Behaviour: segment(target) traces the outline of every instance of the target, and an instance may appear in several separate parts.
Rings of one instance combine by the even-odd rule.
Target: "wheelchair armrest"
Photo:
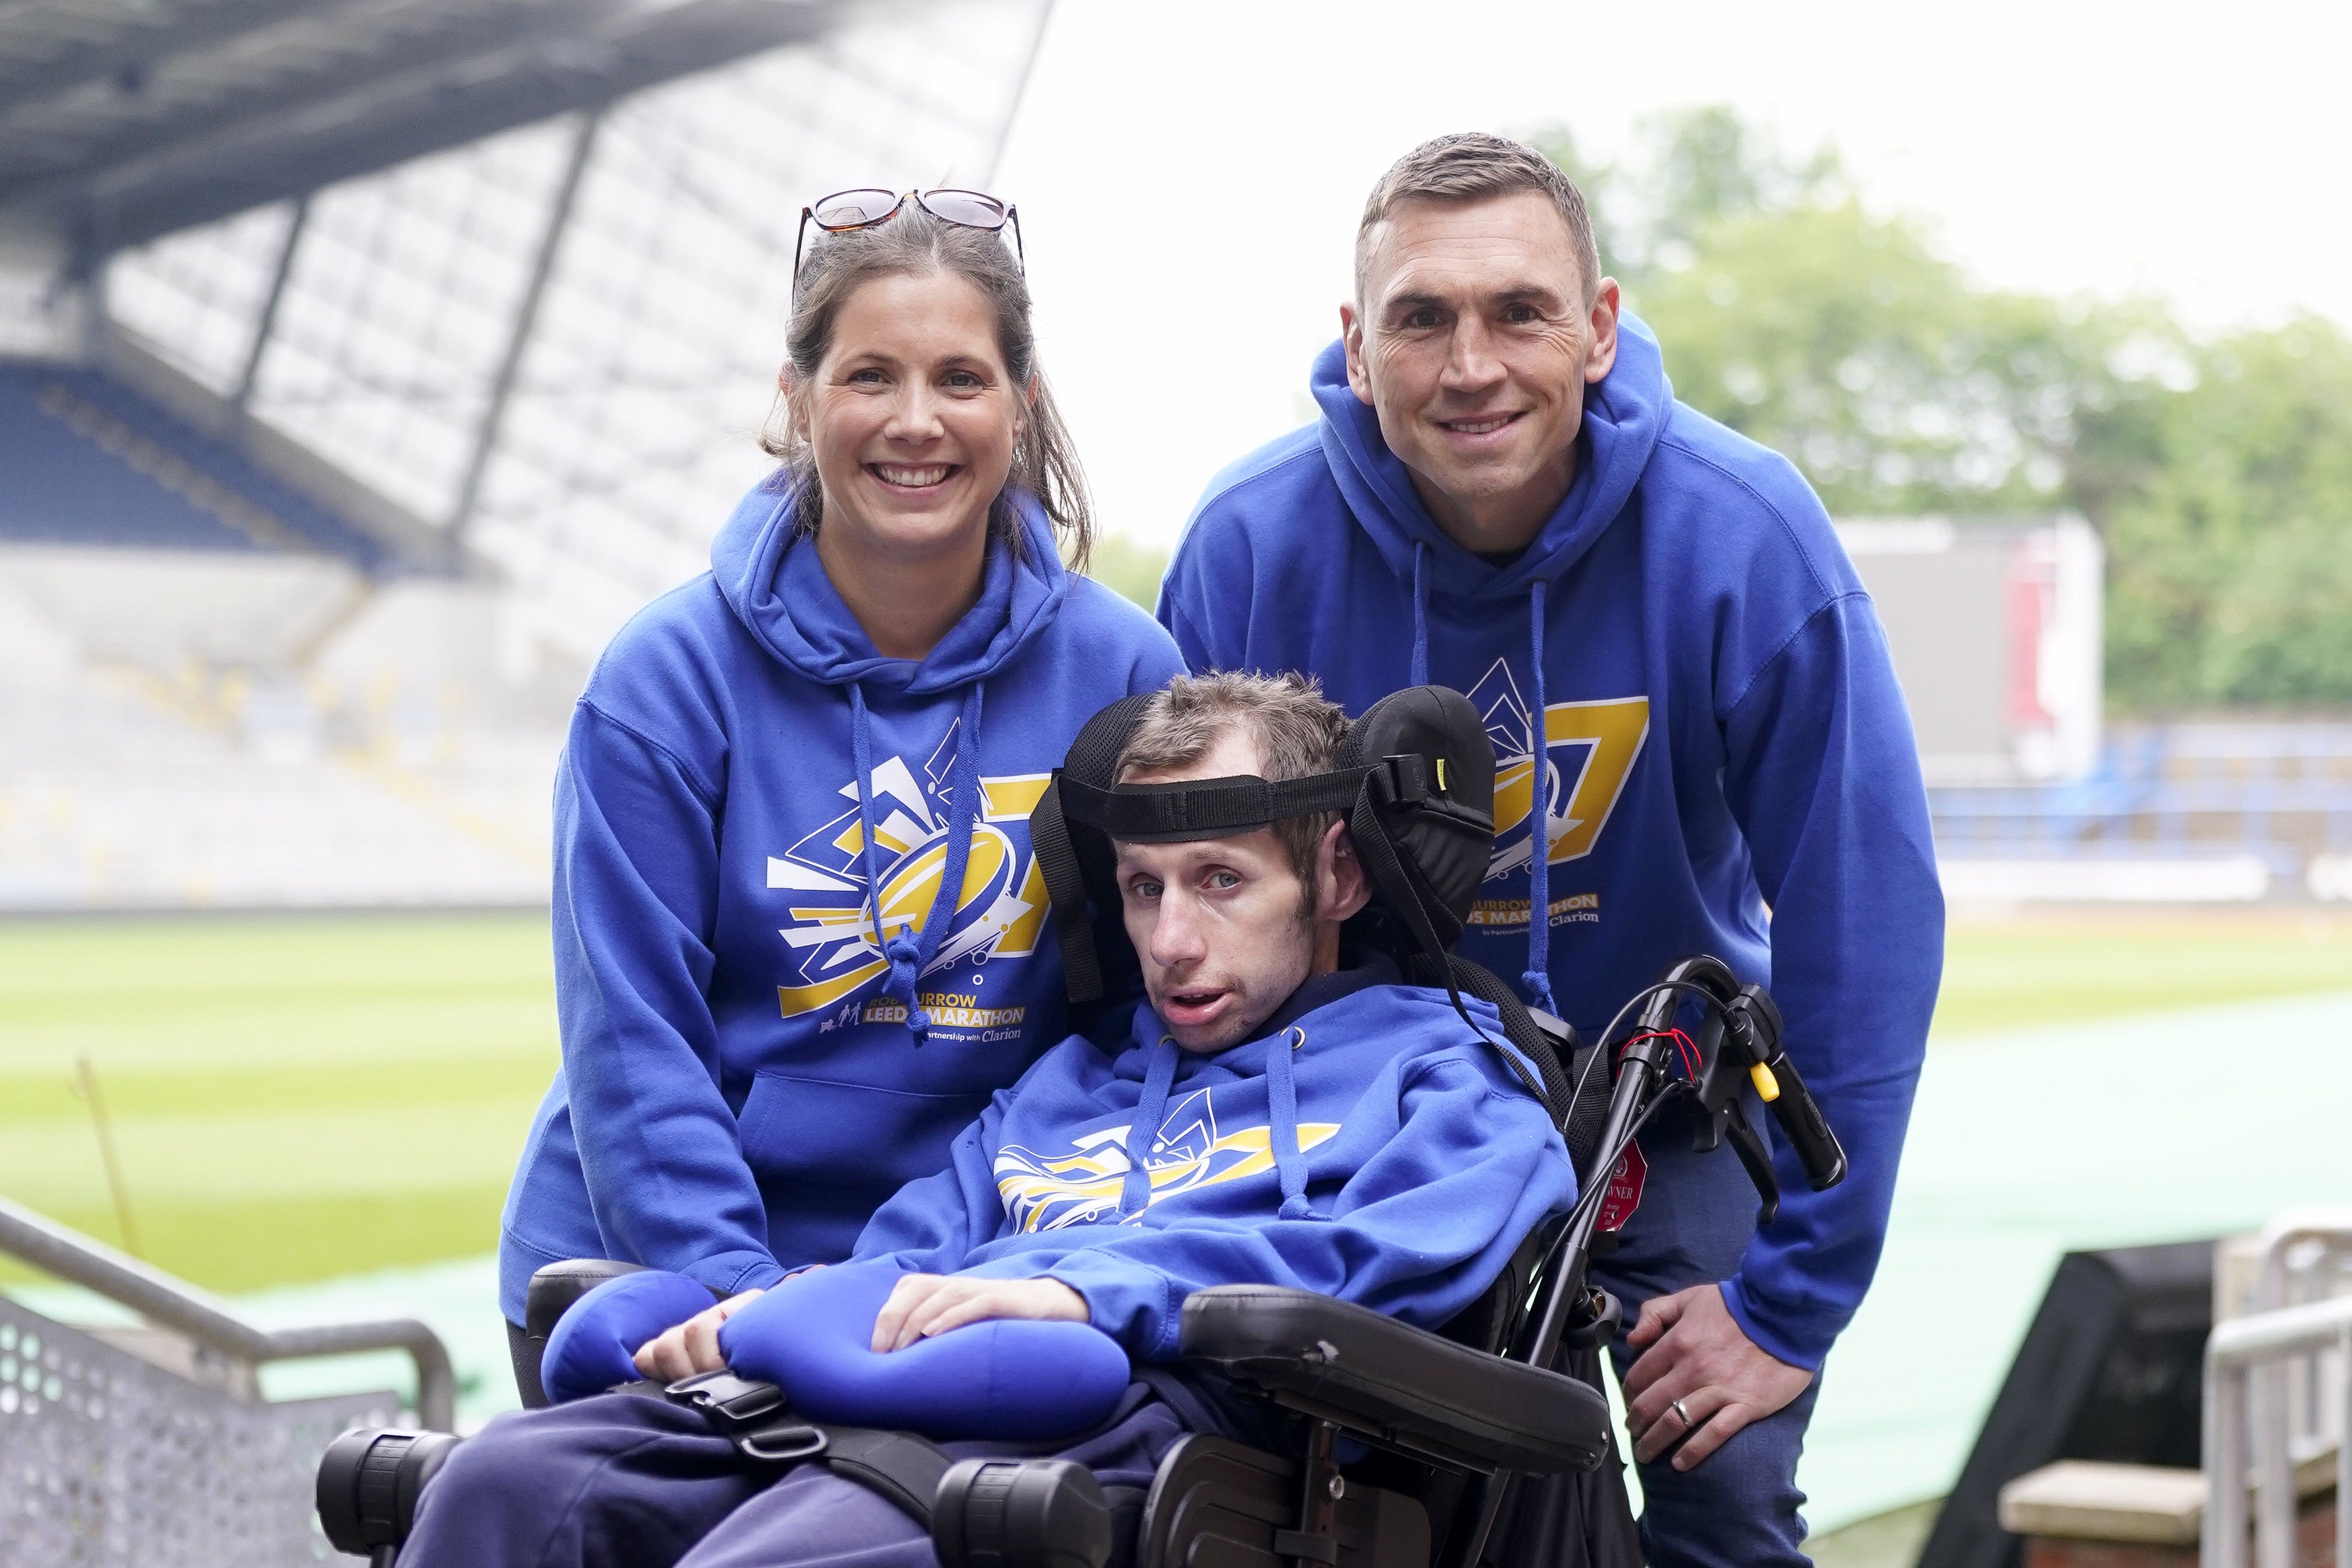
[[[1382,1442],[1457,1467],[1542,1475],[1592,1469],[1609,1449],[1610,1418],[1604,1395],[1579,1379],[1467,1348],[1359,1306],[1296,1289],[1230,1285],[1196,1291],[1182,1306],[1179,1346],[1186,1361]]]
[[[547,1265],[535,1271],[527,1289],[525,1333],[532,1339],[544,1341],[565,1311],[592,1289],[610,1279],[643,1270],[644,1266],[616,1259],[571,1259]]]

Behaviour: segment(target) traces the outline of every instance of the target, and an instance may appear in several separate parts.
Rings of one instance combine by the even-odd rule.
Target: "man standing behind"
[[[1776,994],[1792,1054],[1850,1154],[1846,1182],[1814,1194],[1789,1150],[1775,1156],[1784,1199],[1776,1223],[1758,1229],[1753,1194],[1735,1161],[1692,1154],[1688,1126],[1662,1117],[1644,1137],[1647,1192],[1595,1276],[1641,1314],[1617,1356],[1647,1500],[1643,1533],[1654,1564],[1803,1563],[1794,1470],[1823,1356],[1857,1306],[1875,1268],[1940,969],[1943,910],[1912,733],[1875,615],[1817,499],[1789,462],[1674,401],[1656,344],[1601,274],[1581,193],[1538,153],[1502,138],[1467,133],[1433,140],[1398,161],[1373,189],[1356,241],[1356,294],[1311,376],[1321,421],[1244,458],[1213,479],[1171,565],[1159,612],[1193,668],[1309,672],[1352,713],[1401,687],[1433,680],[1466,690],[1487,718],[1498,761],[1495,858],[1462,949],[1589,1033],[1672,959],[1709,951]]]

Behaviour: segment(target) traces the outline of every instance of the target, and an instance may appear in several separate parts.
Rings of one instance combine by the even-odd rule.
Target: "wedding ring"
[[[1687,1429],[1695,1425],[1681,1399],[1677,1398],[1670,1403],[1669,1408]]]

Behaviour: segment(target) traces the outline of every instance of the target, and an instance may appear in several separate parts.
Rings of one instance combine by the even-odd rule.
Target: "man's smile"
[[[1489,436],[1507,428],[1525,417],[1525,410],[1433,421],[1442,429],[1454,437],[1475,438]]]

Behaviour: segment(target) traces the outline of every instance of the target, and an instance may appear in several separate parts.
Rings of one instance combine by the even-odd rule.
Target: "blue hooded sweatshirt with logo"
[[[1310,980],[1254,1039],[1212,1055],[1181,1050],[1148,1007],[1136,1008],[1130,1041],[1114,1056],[1075,1036],[1048,1053],[956,1140],[950,1168],[907,1187],[875,1215],[856,1247],[858,1258],[889,1258],[908,1270],[1062,1280],[1086,1299],[1091,1321],[1145,1363],[1175,1359],[1181,1303],[1193,1289],[1241,1282],[1296,1287],[1349,1300],[1427,1328],[1440,1325],[1480,1297],[1538,1225],[1571,1205],[1576,1182],[1560,1134],[1505,1059],[1501,1022],[1488,1003],[1465,999],[1484,1039],[1441,991],[1393,984],[1392,967],[1369,967]]]
[[[1026,817],[1083,722],[1110,701],[1162,686],[1181,666],[1164,631],[1109,590],[1064,571],[1047,520],[1025,497],[1018,506],[1021,548],[992,542],[978,601],[924,659],[879,655],[794,526],[791,495],[772,480],[747,495],[713,543],[711,571],[656,601],[614,638],[577,705],[557,780],[553,922],[562,1064],[533,1124],[503,1216],[499,1294],[509,1321],[522,1322],[529,1276],[548,1260],[601,1255],[682,1272],[720,1293],[772,1284],[792,1267],[845,1258],[875,1209],[908,1181],[942,1168],[957,1133],[1073,1026]]]
[[[1430,679],[1465,690],[1486,717],[1498,762],[1496,845],[1462,950],[1590,1033],[1675,958],[1712,952],[1749,981],[1769,984],[1787,1020],[1787,1045],[1849,1152],[1852,1174],[1829,1193],[1811,1193],[1790,1151],[1778,1152],[1781,1215],[1758,1235],[1724,1294],[1752,1340],[1787,1363],[1816,1367],[1857,1306],[1875,1268],[1941,965],[1943,909],[1912,731],[1875,613],[1814,495],[1789,462],[1675,401],[1654,338],[1628,316],[1612,371],[1587,394],[1572,486],[1526,552],[1502,564],[1463,549],[1435,525],[1370,408],[1350,391],[1339,343],[1318,356],[1310,377],[1321,420],[1247,457],[1213,479],[1171,562],[1159,611],[1192,668],[1310,671],[1351,714],[1400,688]],[[1549,853],[1532,855],[1539,818]]]

